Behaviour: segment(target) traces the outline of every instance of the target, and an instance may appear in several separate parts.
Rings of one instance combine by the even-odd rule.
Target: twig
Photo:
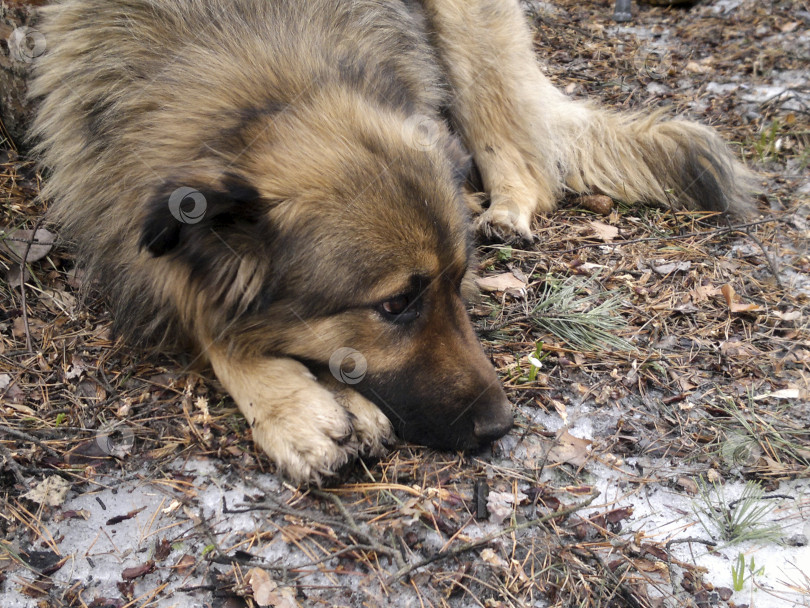
[[[402,568],[385,583],[391,585],[416,570],[436,561],[452,558],[485,545],[502,536],[541,525],[548,521],[567,516],[589,506],[601,493],[595,492],[587,499],[583,501],[532,520],[510,526],[489,535],[463,545],[450,551],[437,553],[416,563]]]
[[[248,567],[256,567],[281,573],[286,577],[287,573],[303,570],[315,566],[332,559],[346,554],[358,551],[378,552],[377,547],[371,545],[361,544],[354,544],[330,553],[319,559],[310,561],[300,564],[288,566],[276,566],[269,563],[262,558],[256,559],[242,559],[234,555],[214,555],[206,558],[208,561],[224,565],[230,565],[235,562]]]
[[[24,487],[28,487],[20,467],[16,462],[11,454],[10,450],[0,443],[0,455],[4,458],[7,465],[14,475],[18,483]]]
[[[397,563],[397,567],[403,567],[404,563],[403,557],[396,549],[382,544],[368,532],[361,529],[352,517],[341,503],[337,506],[347,521],[336,520],[329,518],[317,518],[298,510],[292,509],[280,502],[273,499],[266,495],[265,500],[272,502],[271,506],[259,505],[251,505],[244,509],[234,509],[228,507],[224,495],[222,499],[223,507],[223,514],[241,513],[259,510],[268,510],[298,517],[305,517],[318,524],[328,527],[337,527],[366,541],[364,550],[368,550],[392,557]],[[340,503],[338,498],[329,496],[330,501],[336,504]],[[328,493],[317,492],[328,497]],[[313,494],[317,491],[312,490]]]
[[[28,256],[33,243],[36,239],[36,234],[42,222],[42,218],[39,218],[35,224],[29,239],[27,239],[25,250],[22,256],[20,264],[20,288],[23,320],[26,337],[26,350],[32,353],[32,343],[27,311],[25,281],[25,274]]]
[[[33,436],[18,430],[8,427],[0,425],[0,432],[15,436],[20,439],[31,442],[35,444],[46,452],[51,456],[58,458],[62,457],[58,452],[43,444],[40,440]]]

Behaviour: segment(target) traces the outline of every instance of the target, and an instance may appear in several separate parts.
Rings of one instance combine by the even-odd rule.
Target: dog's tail
[[[652,202],[690,209],[724,212],[737,219],[748,217],[753,211],[752,199],[753,175],[737,160],[729,147],[712,128],[682,120],[663,120],[661,111],[650,114],[618,113],[570,100],[555,89],[554,94],[548,92],[546,123],[552,131],[551,139],[557,147],[556,159],[561,181],[576,192],[600,192],[629,203]]]

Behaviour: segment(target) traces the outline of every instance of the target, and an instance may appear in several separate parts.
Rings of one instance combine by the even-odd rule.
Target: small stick
[[[415,564],[402,568],[387,581],[387,585],[391,585],[416,570],[433,562],[457,556],[485,545],[502,536],[518,531],[538,526],[548,521],[569,515],[589,506],[601,493],[595,492],[589,498],[570,507],[558,510],[541,517],[507,527],[499,531],[466,544],[453,550],[442,553],[437,553],[430,557],[426,558]]]

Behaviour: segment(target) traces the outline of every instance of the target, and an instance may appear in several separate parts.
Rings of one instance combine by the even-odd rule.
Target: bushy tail
[[[651,114],[617,113],[566,100],[565,111],[556,122],[558,140],[565,143],[561,151],[563,180],[569,188],[579,192],[598,191],[629,203],[652,202],[690,209],[725,212],[738,220],[752,215],[754,209],[751,199],[753,176],[735,157],[729,147],[713,129],[699,124],[682,120],[663,120],[660,112]]]

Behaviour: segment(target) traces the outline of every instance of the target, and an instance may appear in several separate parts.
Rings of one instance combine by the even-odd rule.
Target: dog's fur
[[[33,92],[42,101],[32,132],[50,176],[43,194],[54,201],[51,216],[76,243],[81,258],[112,300],[116,331],[137,344],[184,350],[211,367],[249,421],[257,444],[295,481],[320,481],[359,452],[380,453],[394,431],[406,439],[443,448],[471,448],[499,437],[511,427],[511,410],[493,369],[475,337],[460,295],[471,253],[470,226],[489,237],[530,239],[532,214],[552,209],[563,190],[599,191],[629,202],[649,201],[743,213],[745,172],[713,130],[688,122],[609,112],[567,98],[550,84],[537,65],[529,31],[516,0],[67,0],[47,9],[41,26],[49,51],[37,64]],[[464,192],[470,151],[491,203],[474,221],[475,197]],[[190,204],[202,196],[204,213],[191,217]],[[169,201],[195,190],[178,211]]]

